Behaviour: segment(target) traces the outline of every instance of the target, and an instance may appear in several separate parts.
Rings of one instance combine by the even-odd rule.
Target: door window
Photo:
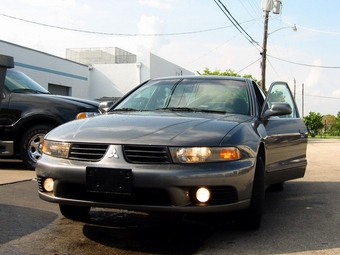
[[[290,90],[288,84],[284,82],[276,82],[271,85],[267,97],[267,104],[266,106],[270,108],[271,104],[275,102],[280,102],[287,103],[291,106],[292,110],[291,114],[279,116],[281,118],[299,118],[299,113],[292,95]]]

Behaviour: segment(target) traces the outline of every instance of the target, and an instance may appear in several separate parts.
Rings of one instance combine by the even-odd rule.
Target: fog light
[[[197,188],[196,195],[195,193],[196,198],[199,202],[203,203],[207,202],[210,198],[210,191],[206,188],[202,187],[198,189]]]
[[[52,178],[48,178],[46,179],[45,179],[43,183],[43,187],[47,192],[51,192],[53,191],[54,181]]]

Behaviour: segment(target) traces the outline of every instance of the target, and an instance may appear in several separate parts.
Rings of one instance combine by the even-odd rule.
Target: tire
[[[267,188],[268,191],[273,192],[280,192],[284,190],[284,188],[285,182],[278,182],[280,183],[275,183],[271,185]]]
[[[265,196],[265,182],[264,178],[265,174],[265,169],[263,161],[261,157],[257,157],[256,166],[253,184],[253,186],[250,205],[248,209],[244,213],[241,220],[240,225],[241,228],[247,230],[256,230],[260,228],[264,206]]]
[[[37,161],[41,156],[42,155],[40,147],[44,137],[48,132],[54,128],[53,126],[49,125],[37,125],[28,129],[23,135],[20,144],[20,154],[21,158],[28,169],[34,170],[36,166]]]
[[[74,206],[70,205],[65,205],[59,204],[59,208],[62,215],[67,218],[70,219],[78,221],[83,221],[87,219],[90,211],[91,207]]]

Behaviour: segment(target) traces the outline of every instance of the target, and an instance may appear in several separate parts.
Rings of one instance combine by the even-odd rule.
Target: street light
[[[268,32],[268,36],[280,30],[284,29],[288,29],[289,28],[293,30],[295,33],[297,30],[296,24],[295,24],[292,26],[282,27],[273,31],[269,33]]]

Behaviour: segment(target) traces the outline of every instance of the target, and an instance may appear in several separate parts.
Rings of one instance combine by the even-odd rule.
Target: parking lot
[[[283,192],[266,192],[265,212],[261,228],[257,231],[242,231],[234,229],[227,221],[222,224],[214,218],[184,219],[180,220],[169,216],[149,215],[124,211],[104,210],[93,210],[90,220],[86,222],[74,222],[60,216],[57,205],[44,202],[38,198],[34,176],[34,172],[25,170],[20,162],[0,163],[0,222],[1,226],[0,245],[0,254],[158,254],[301,254],[340,254],[340,168],[337,163],[340,152],[340,140],[327,140],[311,139],[308,144],[307,155],[309,161],[305,178],[287,182]]]

